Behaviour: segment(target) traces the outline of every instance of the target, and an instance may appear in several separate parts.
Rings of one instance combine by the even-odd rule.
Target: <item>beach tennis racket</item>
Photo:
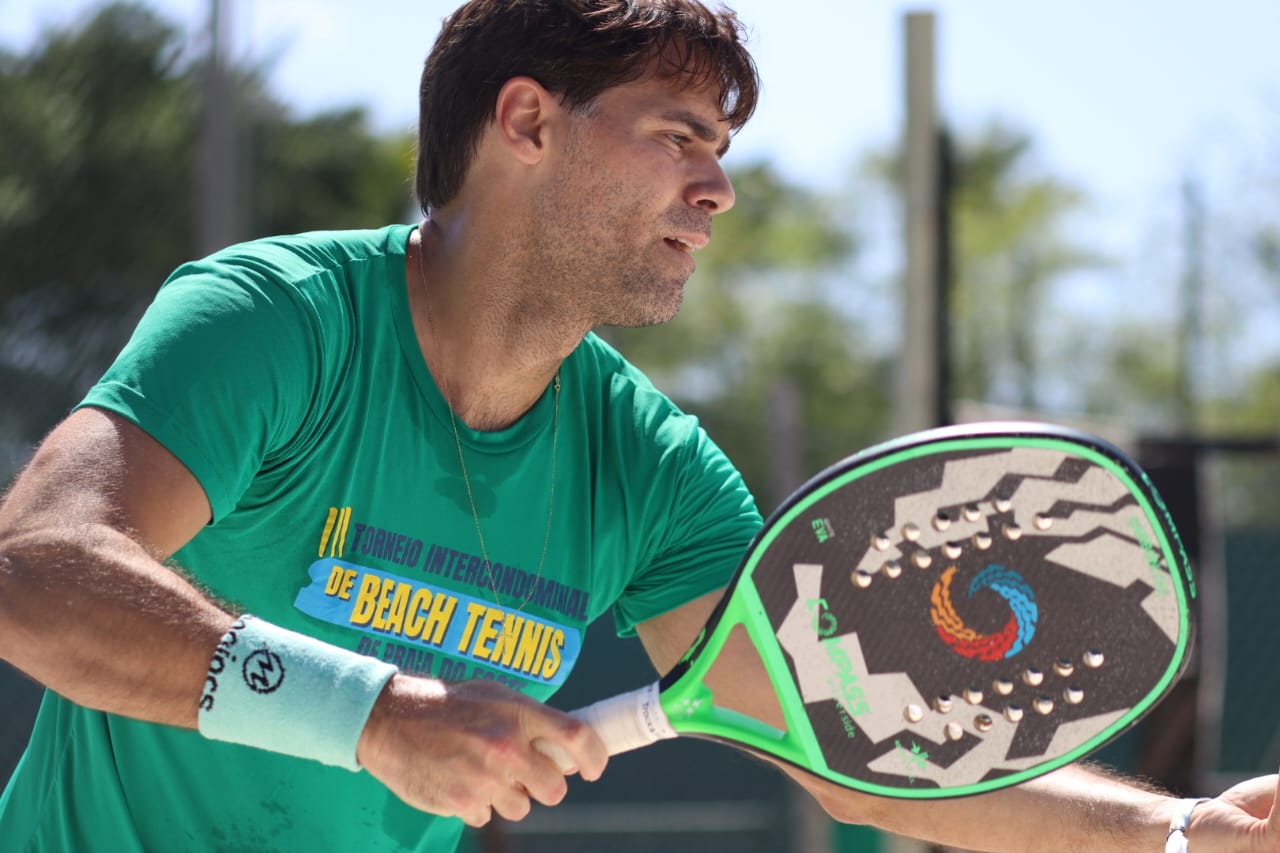
[[[800,488],[766,521],[705,628],[679,664],[654,684],[572,712],[597,730],[613,754],[677,735],[708,738],[778,759],[848,788],[885,796],[926,799],[976,794],[1015,785],[1077,760],[1129,728],[1167,693],[1188,661],[1195,587],[1175,528],[1146,475],[1116,447],[1078,431],[1039,424],[993,423],[930,430],[870,448],[823,471]],[[764,664],[786,724],[782,730],[719,705],[704,680],[732,631],[744,628]]]

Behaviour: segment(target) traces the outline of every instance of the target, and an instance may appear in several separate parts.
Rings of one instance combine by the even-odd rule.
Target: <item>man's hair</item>
[[[417,199],[424,212],[447,204],[459,192],[487,125],[493,120],[499,91],[510,78],[528,75],[558,97],[567,109],[583,111],[605,90],[640,79],[657,63],[657,75],[685,78],[689,89],[716,83],[722,116],[734,133],[748,121],[756,106],[759,90],[758,70],[745,46],[744,28],[735,14],[724,8],[710,9],[696,0],[472,0],[448,17],[425,65],[421,81],[419,131],[415,185]]]

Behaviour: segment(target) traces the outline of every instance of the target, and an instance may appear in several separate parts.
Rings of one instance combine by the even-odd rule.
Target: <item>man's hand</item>
[[[1188,831],[1189,849],[1198,853],[1214,853],[1218,851],[1280,851],[1280,810],[1276,807],[1280,798],[1280,777],[1274,774],[1248,780],[1231,788],[1216,798],[1200,805],[1194,810]]]
[[[495,812],[505,819],[518,820],[529,814],[532,799],[549,806],[559,803],[567,792],[566,774],[576,771],[589,781],[599,778],[607,762],[607,749],[590,727],[559,711],[491,681],[477,680],[454,684],[396,674],[377,701],[357,747],[358,762],[408,804],[435,814],[459,817],[474,828],[486,824]],[[554,743],[570,756],[576,766],[563,771],[531,744],[539,738]]]

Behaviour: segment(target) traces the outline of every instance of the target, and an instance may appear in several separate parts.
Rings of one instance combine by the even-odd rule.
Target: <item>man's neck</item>
[[[565,306],[553,304],[528,276],[528,265],[503,252],[519,240],[504,240],[502,245],[483,245],[446,226],[428,219],[410,238],[406,262],[409,303],[419,345],[432,376],[456,416],[473,429],[492,431],[512,425],[537,402],[565,359],[581,341],[587,329],[571,323]]]

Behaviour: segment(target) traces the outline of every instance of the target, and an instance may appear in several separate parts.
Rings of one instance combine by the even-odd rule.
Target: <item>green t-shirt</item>
[[[410,225],[373,231],[318,233],[242,244],[178,269],[163,287],[122,354],[82,404],[112,410],[134,421],[174,453],[200,481],[213,508],[213,522],[173,558],[202,585],[235,609],[396,664],[403,672],[448,679],[495,678],[541,699],[555,691],[577,659],[585,626],[611,607],[620,632],[725,584],[761,520],[737,472],[691,416],[684,414],[603,341],[590,334],[564,363],[557,424],[551,389],[511,428],[485,434],[457,424],[491,573],[486,571],[448,410],[422,358],[408,308],[404,253]],[[0,849],[91,850],[452,849],[462,823],[426,815],[403,804],[370,776],[85,709],[47,692],[28,750],[0,803]],[[499,646],[494,638],[507,622],[521,640]],[[554,470],[550,539],[546,525]]]

